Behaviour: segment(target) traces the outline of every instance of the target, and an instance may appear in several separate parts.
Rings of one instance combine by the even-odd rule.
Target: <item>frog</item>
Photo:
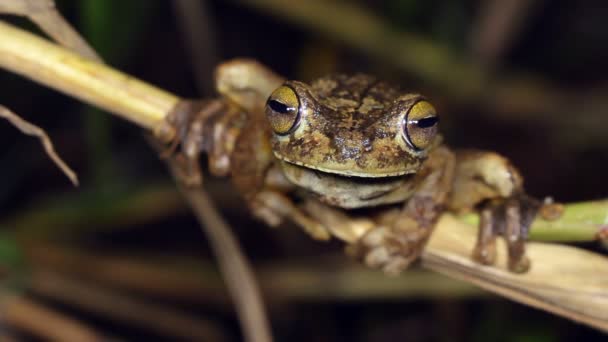
[[[324,241],[336,238],[345,242],[348,253],[370,267],[380,269],[389,274],[399,274],[419,258],[441,214],[447,211],[457,213],[477,211],[480,217],[477,241],[471,253],[472,259],[483,265],[493,265],[496,258],[496,238],[505,237],[510,272],[526,272],[531,265],[524,249],[530,225],[541,209],[548,204],[525,194],[522,175],[508,159],[494,152],[477,150],[455,150],[448,147],[439,131],[440,116],[430,100],[418,92],[407,91],[367,74],[332,74],[308,83],[286,79],[255,60],[235,59],[220,64],[214,73],[219,98],[202,101],[188,101],[178,105],[167,121],[178,129],[179,158],[182,180],[194,187],[202,183],[199,158],[206,154],[209,173],[215,176],[228,176],[249,207],[253,215],[274,228],[287,221],[299,226],[314,239]]]

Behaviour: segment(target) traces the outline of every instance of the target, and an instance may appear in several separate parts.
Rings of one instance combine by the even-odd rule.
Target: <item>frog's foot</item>
[[[319,222],[310,217],[294,204],[293,201],[282,193],[270,190],[267,190],[257,193],[251,203],[251,207],[253,214],[271,227],[275,227],[281,224],[285,218],[292,221],[301,227],[304,231],[317,240],[329,240],[331,236],[327,228]]]
[[[420,255],[425,245],[427,238],[413,231],[411,235],[387,226],[377,226],[366,234],[356,243],[348,247],[347,252],[352,255],[361,260],[368,266],[372,268],[380,269],[388,275],[397,275],[409,267]]]
[[[175,133],[171,143],[160,156],[164,158],[175,158],[178,168],[177,172],[178,176],[186,185],[194,186],[202,184],[202,174],[199,163],[201,153],[207,153],[209,170],[213,174],[219,176],[227,175],[230,170],[230,158],[242,119],[242,112],[220,100],[190,101],[181,101],[167,117],[166,123]],[[161,137],[166,129],[161,128],[156,135]]]
[[[486,265],[494,264],[496,257],[495,240],[498,235],[502,235],[506,241],[508,256],[508,269],[513,272],[520,273],[526,272],[530,266],[530,262],[525,253],[525,243],[527,239],[531,223],[538,214],[544,219],[553,220],[561,215],[562,206],[548,201],[542,202],[524,194],[520,194],[504,199],[493,199],[483,205],[480,214],[480,221],[477,242],[472,254],[473,260]]]

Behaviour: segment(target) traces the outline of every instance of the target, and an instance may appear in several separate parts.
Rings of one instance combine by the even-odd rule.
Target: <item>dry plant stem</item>
[[[0,294],[0,304],[2,308],[2,321],[8,325],[27,332],[46,340],[59,341],[90,342],[107,340],[93,330],[76,321],[46,307],[32,300],[22,296],[6,293]]]
[[[164,123],[165,115],[171,111],[178,101],[177,97],[158,89],[66,50],[33,35],[0,22],[0,61],[0,65],[46,85],[51,85],[57,89],[119,115],[155,132],[161,140],[171,140],[174,135]],[[201,221],[207,221],[207,216],[214,216],[206,223],[212,223],[207,231],[219,261],[221,268],[227,276],[227,282],[235,297],[238,312],[243,324],[243,330],[249,341],[271,341],[270,330],[253,277],[236,243],[230,234],[228,229],[210,203],[192,202],[206,195],[198,189],[201,196],[186,196]],[[182,191],[188,195],[188,191]]]
[[[57,9],[54,0],[2,0],[0,3],[0,13],[7,13],[27,17],[37,25],[48,35],[63,46],[75,51],[85,57],[89,58],[98,62],[102,62],[100,57],[97,54],[63,17]]]
[[[24,120],[9,110],[5,107],[0,105],[0,118],[4,118],[17,128],[23,133],[38,138],[43,146],[46,153],[51,159],[70,180],[76,187],[78,184],[78,178],[75,172],[60,158],[56,152],[50,139],[44,130]]]
[[[499,63],[503,55],[510,47],[516,38],[517,34],[521,31],[531,11],[542,0],[491,0],[482,2],[480,12],[476,22],[473,26],[471,34],[471,42],[473,54],[482,65],[486,67],[492,67]]]
[[[150,130],[158,129],[160,124],[164,122],[165,115],[177,104],[179,97],[140,81],[134,78],[60,47],[46,40],[2,22],[0,22],[0,67],[7,69],[87,102],[122,117]]]
[[[29,284],[29,288],[35,293],[50,298],[99,314],[108,316],[112,320],[125,322],[131,325],[178,340],[217,341],[227,340],[212,323],[180,313],[171,308],[142,301],[132,296],[123,295],[115,291],[64,276],[58,273],[46,271],[39,271],[31,274]]]
[[[497,266],[483,266],[472,261],[470,257],[476,235],[471,234],[469,226],[457,220],[452,215],[443,215],[422,257],[423,266],[452,277],[466,281],[519,302],[540,308],[599,329],[608,332],[608,258],[577,248],[559,245],[536,243],[527,243],[527,253],[532,262],[532,268],[525,274],[514,274],[506,269],[506,248],[502,240],[497,241]]]
[[[608,230],[608,200],[600,200],[575,203],[570,203],[564,207],[564,212],[559,219],[551,221],[544,220],[539,218],[534,221],[531,227],[529,239],[534,241],[555,242],[582,242],[606,239],[605,235]],[[477,214],[470,214],[459,218],[464,222],[468,223],[473,227],[477,226],[479,218]]]
[[[176,178],[178,187],[191,207],[209,241],[230,294],[235,304],[237,312],[246,340],[253,342],[263,342],[272,341],[272,335],[261,295],[250,266],[242,253],[237,241],[231,232],[230,227],[226,224],[213,205],[206,192],[194,187],[186,187]],[[171,165],[172,170],[175,178],[175,165]]]
[[[574,248],[559,246],[530,245],[529,254],[534,264],[531,271],[524,275],[515,275],[500,268],[484,267],[470,262],[470,254],[475,234],[470,227],[446,216],[440,223],[423,258],[424,264],[436,270],[469,281],[518,301],[554,312],[607,331],[606,274],[608,267],[606,258]],[[161,122],[177,100],[174,96],[135,81],[104,66],[87,61],[47,42],[4,24],[0,24],[0,66],[71,93],[75,96],[112,110],[149,129]],[[246,334],[252,330],[261,341],[270,339],[267,323],[263,319],[261,307],[247,301],[255,297],[245,296],[234,286],[231,290],[236,295],[235,300],[245,300],[236,306],[244,318],[248,316]],[[204,194],[193,189],[181,188],[201,221],[209,220],[214,228],[221,220],[214,212],[210,212],[209,200]],[[216,249],[222,268],[235,261],[243,265],[242,258],[231,253],[236,249],[234,238],[226,235],[229,230],[225,227],[209,235],[215,249],[222,240],[233,247]],[[234,267],[227,276],[229,286],[241,285],[255,289],[255,284],[240,280],[250,274],[243,266],[244,272],[236,272]],[[135,92],[124,90],[133,88],[131,82],[135,82]],[[503,265],[505,257],[501,254],[499,259]],[[247,335],[254,341],[254,335]],[[96,84],[93,88],[88,82]]]

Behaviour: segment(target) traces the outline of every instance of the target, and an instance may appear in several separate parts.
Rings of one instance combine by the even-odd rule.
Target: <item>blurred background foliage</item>
[[[495,150],[509,157],[523,172],[529,192],[537,196],[551,195],[564,202],[605,198],[604,179],[608,173],[607,100],[608,83],[608,4],[600,0],[567,1],[379,0],[340,1],[218,0],[181,2],[186,11],[177,11],[180,1],[58,0],[58,8],[110,65],[184,97],[212,96],[211,66],[220,60],[243,56],[255,58],[292,79],[310,80],[328,72],[368,71],[429,96],[441,110],[443,131],[450,146]],[[175,192],[163,165],[145,143],[139,128],[12,74],[0,72],[1,103],[48,130],[59,151],[80,175],[82,186],[74,190],[47,159],[36,142],[21,135],[7,124],[0,125],[0,168],[3,182],[0,188],[0,270],[4,276],[1,298],[26,299],[72,320],[96,334],[130,340],[150,338],[240,340],[239,328],[201,232]],[[278,341],[536,341],[541,342],[602,339],[601,333],[551,315],[525,307],[430,273],[415,270],[394,280],[358,267],[344,257],[339,243],[318,244],[296,229],[271,230],[251,220],[227,181],[206,177],[207,184],[253,262],[269,305],[274,334]],[[184,32],[185,13],[199,19],[201,31],[191,41]],[[23,339],[33,335],[27,329],[15,329],[10,332]],[[16,301],[3,300],[4,312],[10,315]],[[2,18],[35,30],[22,19]],[[205,43],[194,54],[192,41]]]

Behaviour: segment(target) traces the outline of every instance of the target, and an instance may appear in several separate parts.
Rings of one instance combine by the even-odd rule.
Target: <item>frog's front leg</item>
[[[218,65],[215,72],[215,83],[221,98],[197,101],[185,100],[179,103],[168,116],[164,125],[159,126],[155,134],[161,141],[172,140],[172,144],[163,156],[175,158],[179,167],[178,176],[187,185],[201,185],[202,177],[199,165],[200,153],[207,153],[209,170],[213,175],[224,176],[230,173],[232,169],[233,152],[240,138],[241,143],[250,143],[241,137],[244,130],[251,129],[259,129],[259,121],[263,119],[263,106],[270,92],[282,83],[283,79],[256,61],[247,59],[235,59]],[[266,166],[256,162],[255,151],[247,157],[253,157],[259,169]],[[176,132],[175,136],[167,137],[168,132]],[[174,152],[180,144],[179,154]],[[264,134],[263,139],[269,138]],[[254,135],[255,139],[261,138]]]
[[[351,252],[363,259],[368,266],[381,269],[388,274],[398,274],[409,266],[421,253],[440,215],[445,209],[448,196],[452,184],[455,159],[453,154],[446,148],[441,147],[431,153],[416,176],[415,180],[418,184],[415,192],[398,212],[387,211],[384,219],[379,220],[379,225],[365,234],[352,248]],[[388,223],[382,225],[383,221]]]
[[[329,232],[319,221],[312,218],[300,208],[288,194],[294,191],[294,185],[289,182],[284,176],[276,164],[272,164],[265,172],[264,181],[258,191],[246,193],[246,199],[254,216],[260,219],[270,226],[275,227],[279,225],[286,219],[298,225],[313,238],[319,240],[328,240],[330,236]]]
[[[527,239],[529,227],[540,208],[545,218],[552,219],[560,214],[559,205],[544,203],[525,194],[523,187],[523,178],[507,159],[495,153],[478,151],[461,151],[456,153],[457,162],[453,189],[448,204],[451,210],[457,212],[464,212],[476,209],[480,211],[480,219],[477,243],[472,254],[473,259],[483,264],[489,265],[495,262],[495,241],[497,236],[503,235],[506,241],[508,253],[508,269],[514,272],[525,272],[531,264],[525,254],[525,243]]]
[[[234,146],[246,119],[245,113],[238,107],[227,101],[220,99],[210,99],[199,101],[181,101],[168,118],[168,123],[176,129],[177,137],[166,151],[164,157],[174,157],[178,166],[178,176],[186,185],[193,186],[200,185],[202,181],[199,158],[202,153],[207,154],[209,172],[216,176],[227,176],[231,170],[230,159]],[[179,153],[174,153],[178,145],[181,145]]]

